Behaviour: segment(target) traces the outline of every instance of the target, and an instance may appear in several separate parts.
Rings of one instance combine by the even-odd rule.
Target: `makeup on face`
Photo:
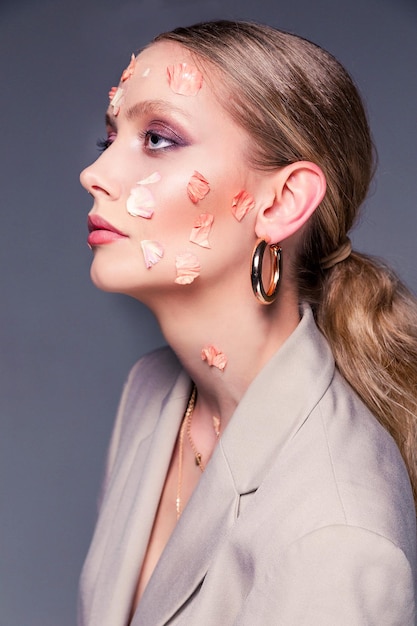
[[[201,352],[201,359],[207,362],[210,367],[215,367],[222,371],[224,370],[227,364],[227,358],[225,354],[212,345],[210,345],[203,348]]]
[[[211,248],[208,238],[211,230],[214,219],[213,215],[209,213],[201,213],[197,219],[192,230],[189,238],[190,242],[194,243],[202,247]]]
[[[187,186],[187,192],[190,200],[195,204],[206,197],[210,190],[209,182],[205,179],[203,175],[197,171],[194,171]]]
[[[200,263],[198,257],[193,254],[189,252],[186,252],[176,256],[175,264],[176,268],[177,276],[175,280],[175,283],[183,285],[187,285],[190,284],[199,276],[201,269]]]
[[[154,265],[160,261],[164,254],[164,248],[159,242],[150,240],[141,240],[141,246],[143,254],[146,267],[149,269]]]
[[[185,62],[167,66],[167,76],[170,87],[174,93],[186,96],[196,96],[203,84],[203,77],[200,71],[195,67]]]
[[[232,212],[235,218],[240,222],[244,218],[247,213],[255,207],[255,201],[251,194],[243,190],[234,196],[232,203]]]

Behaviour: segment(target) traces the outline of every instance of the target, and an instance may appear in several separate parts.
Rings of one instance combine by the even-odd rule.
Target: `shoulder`
[[[289,446],[288,452],[291,457],[295,481],[300,483],[299,488],[303,495],[300,503],[308,521],[300,536],[327,526],[338,525],[371,533],[397,546],[404,552],[415,567],[416,557],[416,535],[414,503],[409,478],[402,458],[397,446],[391,436],[366,407],[337,371],[331,384]]]
[[[163,346],[145,355],[138,360],[131,369],[127,380],[127,384],[132,386],[139,385],[147,386],[148,384],[160,386],[167,382],[169,383],[173,377],[177,376],[181,368],[180,362],[171,348],[167,346]]]
[[[142,405],[147,403],[150,397],[163,396],[171,389],[174,383],[182,371],[182,367],[174,352],[169,347],[165,346],[157,349],[145,355],[136,362],[130,371],[124,386],[120,407],[124,412],[137,403]]]
[[[318,529],[298,539],[281,552],[278,567],[271,562],[270,568],[266,575],[267,584],[262,586],[263,599],[268,598],[268,602],[258,603],[258,609],[266,614],[259,616],[264,624],[269,624],[273,606],[280,615],[280,624],[303,624],[307,626],[319,624],[324,626],[360,624],[374,624],[415,626],[415,594],[412,568],[403,551],[387,539],[365,529],[340,525],[335,525]]]
[[[180,387],[189,385],[188,378],[174,352],[168,347],[163,347],[147,354],[137,361],[130,371],[123,389],[114,425],[108,452],[106,474],[108,474],[114,463],[116,455],[120,449],[124,452],[131,447],[132,442],[145,438],[153,431],[158,420],[165,401],[170,396],[178,381],[180,382]]]

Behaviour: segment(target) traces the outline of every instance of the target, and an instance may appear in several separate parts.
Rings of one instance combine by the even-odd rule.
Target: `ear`
[[[326,180],[321,168],[312,162],[304,161],[299,161],[279,169],[275,172],[270,180],[273,187],[269,187],[269,198],[258,212],[255,225],[256,236],[265,239],[269,242],[274,243],[283,241],[299,230],[309,219],[324,197],[326,190]]]

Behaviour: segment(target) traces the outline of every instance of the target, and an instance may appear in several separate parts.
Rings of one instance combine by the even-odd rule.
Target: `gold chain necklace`
[[[179,451],[178,472],[178,476],[176,500],[176,515],[178,520],[181,514],[181,493],[182,483],[183,461],[183,455],[184,433],[187,426],[188,421],[192,415],[194,409],[196,397],[196,388],[194,384],[184,416],[181,426],[179,436]]]
[[[195,463],[203,473],[206,467],[203,463],[201,454],[197,449],[191,435],[191,422],[196,400],[196,388],[194,384],[187,406],[181,426],[179,436],[179,449],[178,472],[178,476],[176,500],[176,509],[177,521],[181,514],[181,495],[182,485],[183,465],[184,433],[186,432],[191,448],[194,454]],[[219,417],[213,415],[213,427],[216,437],[219,438],[221,422]]]

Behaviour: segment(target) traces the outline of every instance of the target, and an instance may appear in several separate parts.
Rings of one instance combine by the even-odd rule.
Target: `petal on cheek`
[[[209,183],[204,177],[204,176],[197,171],[194,171],[187,186],[187,192],[189,197],[194,204],[201,200],[209,193],[210,189]]]
[[[154,212],[155,204],[154,197],[150,190],[142,186],[140,186],[132,189],[126,203],[126,207],[129,214],[135,217],[142,217],[147,219],[151,218]]]
[[[177,276],[175,280],[175,283],[183,285],[187,285],[192,283],[199,275],[201,270],[199,259],[192,253],[187,252],[177,256],[175,261]]]
[[[202,247],[209,248],[211,247],[208,238],[214,219],[214,215],[207,213],[202,213],[196,221],[192,230],[189,238],[190,242],[194,243]]]
[[[235,218],[240,222],[244,218],[247,213],[255,207],[255,201],[253,197],[249,193],[243,190],[234,196],[232,203],[232,212]]]
[[[168,82],[172,90],[176,94],[188,96],[196,96],[202,86],[203,81],[203,77],[200,71],[194,66],[193,66],[184,62],[173,65],[167,67],[167,72]]]
[[[142,185],[152,184],[160,181],[161,177],[160,173],[156,171],[144,179],[141,180],[136,183]]]
[[[224,353],[220,351],[216,348],[211,345],[210,346],[204,347],[201,352],[201,356],[202,360],[207,362],[210,367],[213,366],[217,368],[222,371],[224,370],[227,364],[227,358]]]
[[[157,241],[146,240],[141,241],[141,245],[144,257],[146,267],[149,269],[158,262],[163,257],[164,251],[163,246]]]

